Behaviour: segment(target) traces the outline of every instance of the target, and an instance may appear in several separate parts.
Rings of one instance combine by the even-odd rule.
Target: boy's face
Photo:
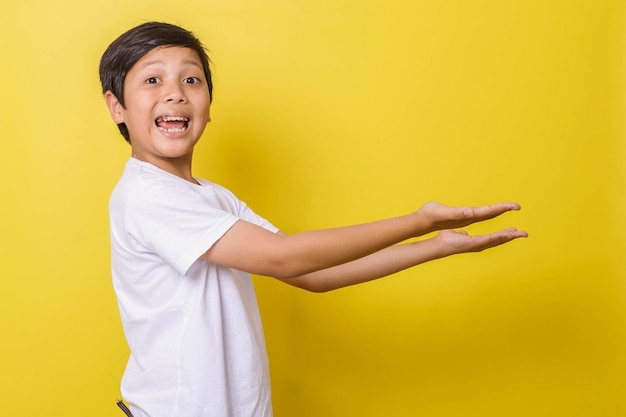
[[[210,118],[209,110],[211,101],[206,80],[201,62],[196,52],[189,48],[173,46],[155,48],[139,60],[129,71],[124,82],[125,109],[109,90],[104,94],[113,120],[118,124],[125,123],[128,129],[134,157],[161,166],[163,161],[186,160],[191,158],[193,148],[201,136]]]

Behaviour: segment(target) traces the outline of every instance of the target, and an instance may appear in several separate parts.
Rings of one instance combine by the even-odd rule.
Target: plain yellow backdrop
[[[216,81],[212,120],[196,153],[194,173],[227,186],[262,215],[288,233],[360,222],[405,213],[432,199],[451,204],[479,204],[505,200],[520,201],[524,210],[468,230],[478,233],[514,225],[529,231],[531,238],[486,252],[433,262],[376,282],[323,295],[308,294],[266,278],[254,277],[268,340],[276,417],[393,416],[465,417],[478,416],[626,416],[626,220],[626,105],[626,14],[621,0],[449,0],[329,0],[27,1],[3,1],[0,7],[0,174],[2,178],[0,292],[0,414],[8,416],[122,416],[113,404],[119,395],[119,381],[128,355],[110,282],[107,199],[130,152],[105,110],[97,74],[98,61],[106,46],[124,30],[148,20],[164,20],[190,28],[208,45]]]

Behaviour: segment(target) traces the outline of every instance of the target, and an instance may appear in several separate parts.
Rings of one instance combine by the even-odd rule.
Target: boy
[[[131,353],[122,382],[122,393],[136,417],[272,416],[267,359],[263,334],[250,274],[271,276],[298,287],[319,293],[383,277],[418,264],[457,253],[481,251],[528,235],[513,228],[481,236],[469,236],[466,232],[450,230],[498,216],[507,211],[521,208],[516,203],[502,203],[489,206],[456,208],[430,202],[411,214],[365,224],[287,235],[255,213],[229,191],[204,179],[194,178],[191,167],[193,150],[210,119],[212,85],[208,59],[204,47],[192,33],[170,24],[152,22],[135,27],[119,37],[105,50],[99,67],[105,101],[115,123],[131,146],[131,156],[110,200],[113,281],[125,334]],[[440,230],[437,236],[417,242],[400,242]]]

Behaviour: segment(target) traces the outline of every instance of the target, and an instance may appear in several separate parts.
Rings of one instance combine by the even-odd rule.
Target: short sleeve
[[[227,207],[221,202],[218,195],[211,189],[207,189],[201,194],[190,188],[171,186],[167,184],[152,184],[137,190],[129,200],[124,221],[126,229],[138,247],[134,250],[153,252],[175,268],[180,273],[184,275],[194,262],[230,229],[240,219],[235,213],[229,212]]]
[[[203,181],[203,184],[209,185],[216,194],[223,207],[225,207],[227,211],[233,214],[238,218],[257,225],[264,228],[269,231],[274,232],[280,230],[267,220],[257,214],[244,202],[238,199],[232,192],[225,188],[216,184],[211,183],[207,181]]]

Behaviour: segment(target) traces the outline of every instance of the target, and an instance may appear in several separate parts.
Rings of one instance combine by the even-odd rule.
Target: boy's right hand
[[[428,233],[441,230],[461,228],[474,223],[494,218],[506,212],[513,210],[520,210],[520,205],[516,203],[507,202],[483,206],[469,207],[452,207],[434,202],[428,202],[423,205],[415,214],[421,218],[426,228]]]

